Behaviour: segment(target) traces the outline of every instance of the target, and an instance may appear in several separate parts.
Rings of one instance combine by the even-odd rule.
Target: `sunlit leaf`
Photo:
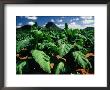
[[[72,53],[74,58],[74,60],[77,64],[83,68],[92,68],[91,64],[85,56],[81,51],[76,51]]]
[[[55,73],[58,74],[66,72],[65,71],[65,66],[63,62],[60,62],[57,66]]]
[[[61,44],[61,46],[59,48],[59,55],[62,56],[66,55],[70,50],[73,46],[70,44]]]
[[[18,41],[17,40],[16,47],[16,51],[19,52],[20,52],[22,48],[24,48],[29,45],[30,45],[30,41],[34,38],[28,38],[28,37],[22,40]]]
[[[18,63],[17,62],[16,70],[17,74],[23,74],[23,70],[26,64],[26,61],[22,61]]]
[[[50,62],[50,57],[43,52],[43,51],[36,50],[32,50],[32,55],[35,60],[45,72],[51,73]]]

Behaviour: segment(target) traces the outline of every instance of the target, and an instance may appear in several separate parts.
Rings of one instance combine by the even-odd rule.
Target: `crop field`
[[[90,74],[94,74],[94,59],[95,55],[94,48],[94,27],[86,27],[82,29],[78,28],[71,28],[69,27],[69,23],[63,21],[64,25],[64,27],[62,28],[58,27],[58,25],[53,21],[46,21],[46,22],[45,26],[40,26],[37,21],[32,25],[24,24],[22,27],[16,28],[16,74],[57,74],[73,74],[77,75],[82,74],[80,75]]]

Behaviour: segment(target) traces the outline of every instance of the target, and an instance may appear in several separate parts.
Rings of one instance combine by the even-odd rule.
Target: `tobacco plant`
[[[67,23],[65,24],[65,28],[63,29],[58,28],[54,23],[51,23],[45,27],[38,27],[38,25],[34,25],[29,27],[31,28],[27,28],[27,26],[23,26],[25,27],[25,29],[21,27],[22,28],[16,29],[16,74],[94,74],[94,30],[93,28],[89,30],[90,29],[69,29]]]

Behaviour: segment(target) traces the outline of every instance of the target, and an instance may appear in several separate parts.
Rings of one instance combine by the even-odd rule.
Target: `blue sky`
[[[39,26],[45,26],[46,23],[52,21],[50,22],[54,22],[58,27],[63,28],[64,28],[65,23],[68,23],[68,27],[71,28],[75,28],[76,29],[77,28],[82,29],[88,27],[94,27],[94,16],[16,16],[16,27],[18,28],[24,25],[28,25],[26,24],[31,25],[32,25],[36,22],[37,22]]]

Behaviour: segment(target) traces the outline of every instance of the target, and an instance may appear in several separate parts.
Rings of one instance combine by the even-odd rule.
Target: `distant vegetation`
[[[19,74],[94,74],[94,28],[92,27],[88,27],[84,29],[69,29],[67,23],[65,23],[65,27],[66,28],[62,29],[58,27],[52,22],[48,22],[45,27],[38,26],[37,22],[33,25],[32,26],[26,25],[20,28],[17,28],[16,31],[16,73]]]

